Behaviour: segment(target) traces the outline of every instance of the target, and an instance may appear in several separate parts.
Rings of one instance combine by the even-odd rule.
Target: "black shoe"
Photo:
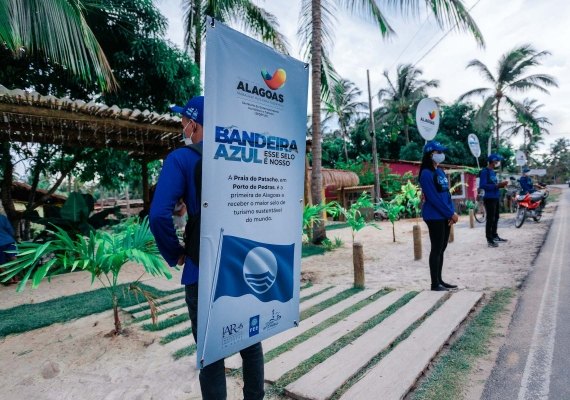
[[[436,286],[433,286],[432,284],[431,289],[433,291],[448,291],[448,289],[444,286],[440,284]]]
[[[495,248],[500,246],[494,241],[488,241],[488,247],[491,247]]]
[[[455,285],[446,283],[442,281],[441,282],[441,286],[442,286],[448,289],[455,289],[459,286]]]
[[[498,237],[496,237],[492,240],[495,242],[508,242],[508,240],[506,239],[501,238],[497,236]]]

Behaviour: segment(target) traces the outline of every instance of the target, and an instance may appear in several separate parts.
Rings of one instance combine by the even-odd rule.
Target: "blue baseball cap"
[[[440,143],[436,141],[429,141],[425,144],[424,149],[424,153],[429,153],[435,151],[439,151],[443,152],[447,150],[447,148]]]
[[[179,106],[175,105],[170,107],[170,111],[181,114],[187,118],[188,118],[203,126],[204,96],[197,96],[192,98],[187,102],[185,106]]]
[[[495,153],[494,153],[493,153],[489,155],[487,160],[489,161],[487,162],[492,162],[501,161],[505,159],[500,155]]]

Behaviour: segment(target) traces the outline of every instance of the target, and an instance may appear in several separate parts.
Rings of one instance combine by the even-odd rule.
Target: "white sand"
[[[23,334],[9,336],[0,342],[1,371],[0,376],[1,398],[13,400],[66,399],[80,400],[143,399],[200,399],[194,356],[173,361],[171,354],[158,343],[161,334],[133,330],[128,337],[104,337],[112,328],[112,316],[110,311],[63,324],[58,324]],[[447,249],[443,275],[445,280],[471,290],[489,290],[518,285],[527,273],[546,232],[548,221],[552,216],[552,209],[548,209],[543,221],[538,224],[528,220],[520,230],[513,227],[512,216],[503,216],[498,233],[510,241],[496,249],[487,248],[482,223],[469,230],[467,218],[463,217],[456,227],[455,240]],[[411,289],[427,289],[429,285],[429,270],[427,264],[429,253],[429,240],[426,226],[422,222],[423,242],[423,260],[413,261],[412,232],[413,221],[398,221],[396,225],[398,242],[392,243],[391,225],[387,222],[380,223],[381,231],[367,227],[356,235],[364,246],[367,286],[373,288],[389,287]],[[303,275],[312,275],[317,283],[350,284],[352,280],[351,232],[347,229],[329,231],[329,238],[339,237],[345,242],[342,248],[321,256],[314,256],[302,261]],[[43,283],[38,290],[14,296],[14,286],[0,288],[0,303],[3,309],[25,303],[36,302],[91,289],[88,277],[82,273],[75,273],[56,278],[50,283]],[[228,378],[229,400],[242,398],[239,380]],[[140,275],[139,268],[129,268],[124,281],[135,279]],[[179,281],[178,276],[169,282],[160,281],[161,288],[176,288]],[[155,285],[155,279],[148,282]]]

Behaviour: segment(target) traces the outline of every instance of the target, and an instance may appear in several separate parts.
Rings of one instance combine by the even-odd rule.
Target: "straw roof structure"
[[[339,170],[322,168],[323,184],[323,188],[329,187],[333,186],[336,190],[341,188],[357,186],[359,182],[359,179],[357,174],[351,171]],[[309,167],[309,172],[311,169]]]
[[[0,84],[0,141],[17,142],[30,142],[99,148],[112,148],[130,151],[135,155],[151,160],[161,158],[180,144],[180,118],[167,114],[121,108],[115,105],[111,107],[99,103],[40,95],[36,92],[29,92],[19,89],[9,90]]]

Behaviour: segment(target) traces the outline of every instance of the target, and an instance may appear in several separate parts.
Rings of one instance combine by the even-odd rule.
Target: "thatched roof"
[[[323,183],[323,187],[327,187],[332,186],[337,189],[345,187],[350,187],[358,185],[359,181],[358,175],[351,171],[339,170],[322,168]],[[311,170],[311,168],[308,169]]]
[[[131,151],[135,154],[152,158],[159,158],[164,156],[179,144],[180,130],[180,118],[166,114],[160,114],[146,110],[142,111],[135,109],[120,108],[115,105],[111,107],[103,104],[41,95],[36,92],[29,92],[19,89],[9,90],[0,84],[0,141],[31,142],[100,148],[114,148]]]

